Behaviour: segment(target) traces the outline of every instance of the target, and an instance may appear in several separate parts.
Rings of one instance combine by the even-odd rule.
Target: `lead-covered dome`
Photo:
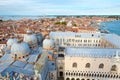
[[[7,49],[10,49],[13,44],[16,43],[17,43],[17,39],[12,37],[9,39],[8,38],[7,45]]]
[[[28,32],[27,30],[27,34],[24,35],[24,42],[28,43],[31,48],[38,46],[37,42],[37,38],[35,34],[31,33],[33,32],[29,30]]]
[[[30,51],[29,45],[25,42],[21,42],[17,41],[19,42],[13,44],[11,48],[11,51],[12,57],[18,59],[23,58],[29,55]]]
[[[41,44],[44,38],[41,33],[37,32],[36,31],[36,35],[38,43]]]
[[[49,39],[45,39],[43,42],[43,48],[47,50],[50,50],[54,48],[54,42],[53,41]]]

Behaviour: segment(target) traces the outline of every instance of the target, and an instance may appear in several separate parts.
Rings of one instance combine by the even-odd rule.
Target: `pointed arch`
[[[77,63],[75,61],[72,65],[73,68],[77,68]]]
[[[90,63],[86,63],[85,67],[88,68],[90,68],[91,64],[90,66]]]
[[[99,66],[100,69],[104,68],[104,64],[102,62]]]
[[[117,66],[116,65],[112,65],[111,70],[112,71],[117,71]]]

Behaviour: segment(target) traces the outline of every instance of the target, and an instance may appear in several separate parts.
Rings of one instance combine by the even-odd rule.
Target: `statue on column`
[[[34,80],[38,80],[38,72],[39,71],[35,70]]]
[[[23,74],[21,73],[19,74],[20,80],[23,80]]]

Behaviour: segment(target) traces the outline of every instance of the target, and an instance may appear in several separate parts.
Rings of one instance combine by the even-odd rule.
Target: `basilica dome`
[[[41,33],[36,32],[37,39],[39,44],[42,43],[42,42],[44,38]]]
[[[15,38],[10,38],[9,40],[8,38],[7,45],[8,46],[13,46],[11,45],[17,42],[17,39]]]
[[[15,38],[10,38],[9,40],[8,38],[7,45],[7,49],[10,49],[13,44],[16,43],[17,43],[17,39]]]
[[[31,48],[37,46],[37,39],[36,35],[32,33],[33,32],[29,30],[28,32],[27,30],[27,34],[24,35],[24,42],[28,43]]]
[[[47,50],[50,50],[54,48],[54,42],[53,41],[49,39],[45,39],[43,42],[43,48]]]
[[[17,59],[24,58],[24,57],[29,55],[30,51],[29,45],[25,42],[21,42],[17,41],[19,42],[13,44],[11,48],[11,51],[12,57]]]

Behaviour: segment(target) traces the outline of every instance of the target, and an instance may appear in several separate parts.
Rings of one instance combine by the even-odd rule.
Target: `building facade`
[[[65,52],[65,56],[64,63],[65,63],[64,68],[64,80],[119,80],[120,78],[120,68],[119,70],[120,64],[119,64],[120,62],[120,56],[119,58],[120,53],[119,51],[120,49],[84,49],[78,48],[80,49],[72,48],[67,48]]]
[[[109,37],[115,36],[114,34],[110,34],[98,33],[82,33],[68,32],[51,32],[50,35],[50,40],[51,38],[54,42],[55,44],[55,46],[66,47],[74,47],[78,48],[82,47],[87,48],[107,48],[105,47],[109,48],[107,47],[111,48],[115,48],[119,47],[112,43],[115,41],[110,41]],[[117,37],[118,39],[118,36]]]
[[[120,55],[119,51],[120,45],[120,37],[114,34],[98,33],[84,33],[66,32],[51,32],[50,35],[50,39],[52,39],[54,41],[55,47],[58,47],[58,54],[57,61],[56,59],[57,65],[58,77],[64,77],[64,80],[119,80],[120,78],[120,74],[119,76],[120,71],[119,66],[120,60],[119,55]],[[62,50],[61,52],[61,48],[63,48]]]

